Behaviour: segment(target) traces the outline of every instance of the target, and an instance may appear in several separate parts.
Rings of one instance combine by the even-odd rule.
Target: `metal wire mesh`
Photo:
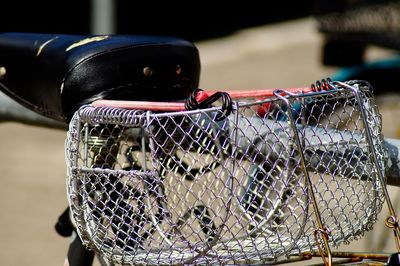
[[[382,187],[377,178],[377,173],[385,168],[385,152],[382,147],[381,118],[368,87],[361,84],[353,84],[360,89],[356,92],[343,88],[327,91],[295,95],[278,93],[268,100],[241,99],[235,103],[233,113],[221,120],[215,119],[222,110],[218,107],[200,110],[169,113],[159,113],[148,111],[131,111],[108,107],[98,108],[87,106],[78,111],[71,122],[66,146],[69,175],[67,180],[70,208],[80,236],[86,245],[98,251],[111,261],[124,264],[182,264],[273,263],[294,254],[316,249],[320,239],[314,235],[319,226],[309,194],[315,195],[324,226],[330,231],[329,243],[335,246],[357,239],[372,228],[383,203]],[[376,149],[379,163],[375,165],[370,150]],[[367,121],[359,114],[360,107],[367,111]],[[312,192],[306,185],[307,176],[312,180]],[[301,149],[295,139],[294,130],[298,133]],[[373,147],[368,145],[367,137],[372,137]],[[372,136],[366,134],[366,127],[371,128]],[[299,151],[305,159],[303,167]],[[294,117],[294,124],[288,117]],[[357,101],[356,94],[362,97]]]
[[[329,2],[323,1],[316,1],[316,7],[315,16],[320,32],[327,34],[332,38],[339,38],[344,41],[355,41],[360,43],[380,45],[384,47],[400,49],[400,24],[399,20],[400,12],[400,1],[396,0],[355,0],[344,0],[342,1]]]

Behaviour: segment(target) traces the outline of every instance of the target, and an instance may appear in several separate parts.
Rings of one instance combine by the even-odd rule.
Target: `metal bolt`
[[[0,78],[4,78],[6,74],[6,72],[7,72],[5,67],[3,66],[1,66],[0,69]]]
[[[153,72],[152,68],[148,67],[144,67],[143,72],[143,73],[146,77],[150,77],[153,73]]]
[[[180,75],[182,70],[180,65],[177,65],[175,70],[177,75]]]

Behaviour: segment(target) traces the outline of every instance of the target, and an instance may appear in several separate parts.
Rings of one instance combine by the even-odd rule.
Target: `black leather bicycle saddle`
[[[187,98],[191,91],[198,86],[200,69],[200,62],[197,48],[190,42],[180,39],[169,37],[118,35],[94,35],[86,36],[47,34],[23,33],[2,33],[0,37],[0,66],[4,75],[0,76],[0,89],[17,101],[29,108],[43,115],[60,121],[67,122],[79,107],[96,99],[150,100],[151,101],[175,101]]]

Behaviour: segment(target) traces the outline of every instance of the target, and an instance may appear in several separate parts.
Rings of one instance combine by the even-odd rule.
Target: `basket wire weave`
[[[333,2],[316,1],[316,5],[317,9],[314,13],[317,23],[319,31],[325,34],[330,38],[335,39],[339,39],[345,42],[353,42],[367,44],[374,44],[383,47],[398,49],[400,48],[400,37],[399,39],[400,25],[399,19],[400,13],[400,1],[396,0],[387,0],[383,1],[379,0],[345,0]]]
[[[69,203],[78,233],[85,245],[101,253],[105,258],[116,263],[141,265],[274,263],[293,255],[316,250],[321,239],[314,236],[318,223],[310,195],[315,197],[323,225],[329,232],[329,244],[335,246],[348,243],[363,236],[366,231],[371,230],[384,201],[382,186],[378,178],[378,172],[385,168],[386,153],[382,146],[381,118],[368,85],[355,83],[356,92],[342,87],[327,91],[297,94],[277,92],[277,96],[266,99],[241,99],[234,102],[232,113],[221,120],[221,107],[179,112],[159,112],[102,107],[83,106],[75,115],[70,124],[66,146],[68,170],[67,186]],[[294,131],[298,133],[307,172],[305,176]],[[366,109],[367,121],[360,114],[360,108]],[[312,180],[312,192],[307,185],[307,175]],[[370,149],[375,149],[377,158],[372,158]],[[293,124],[288,118],[288,112],[295,119]],[[372,137],[373,148],[369,145],[368,137]],[[366,134],[366,126],[373,136]],[[355,94],[362,97],[358,101]]]

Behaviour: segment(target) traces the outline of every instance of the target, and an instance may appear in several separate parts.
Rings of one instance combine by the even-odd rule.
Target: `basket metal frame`
[[[112,174],[143,177],[148,175],[160,179],[157,172],[151,169],[147,169],[147,152],[145,147],[148,143],[151,151],[156,150],[157,144],[148,136],[153,134],[151,126],[152,120],[182,115],[182,111],[177,112],[155,113],[151,111],[135,110],[126,110],[118,108],[94,108],[90,106],[83,106],[75,115],[71,122],[66,147],[69,182],[67,187],[72,215],[77,227],[78,234],[85,245],[96,250],[100,250],[90,238],[94,233],[84,226],[86,217],[85,210],[76,202],[84,199],[77,199],[82,195],[77,195],[75,187],[71,186],[71,179],[81,176],[85,177],[85,173],[96,173],[104,175]],[[128,171],[123,170],[91,168],[86,158],[83,167],[79,167],[79,143],[83,140],[84,146],[83,151],[88,152],[89,124],[111,124],[139,128],[139,137],[141,142],[143,166],[142,171],[132,170]],[[293,115],[294,111],[293,100],[303,100],[309,97],[329,95],[333,91],[322,91],[303,94],[298,94],[283,90],[274,91],[276,98],[286,104],[288,121],[293,139],[293,149],[297,150],[300,161],[306,187],[306,193],[310,200],[318,226],[314,231],[315,243],[325,265],[332,265],[335,253],[331,251],[329,242],[330,230],[324,224],[314,189],[313,182],[308,173],[304,147],[305,143],[304,134],[300,135]],[[370,117],[366,112],[365,100],[357,84],[334,82],[335,92],[340,90],[352,93],[360,111],[365,130],[365,136],[371,156],[382,191],[388,206],[390,214],[386,221],[387,226],[393,228],[397,245],[400,251],[398,219],[386,188],[384,173],[384,165],[382,155],[378,155],[376,150],[377,144],[373,138],[369,124]],[[224,228],[221,226],[217,231],[216,237],[203,249],[188,245],[196,254],[183,259],[184,264],[197,263],[209,263],[202,259],[219,241]],[[294,249],[286,258],[266,258],[262,263],[280,263],[307,259],[311,256],[315,256],[315,252],[305,252],[300,249],[296,252],[296,243],[291,247],[287,247],[288,251]],[[231,196],[226,205],[229,209],[233,200],[237,200],[233,193],[235,181],[232,174],[236,171],[236,161],[226,169]],[[170,242],[164,231],[160,228],[155,213],[150,214],[154,228],[172,248],[175,244]],[[253,104],[236,101],[233,106],[234,114],[233,123],[239,125],[239,109]],[[123,263],[132,259],[124,254],[108,254],[104,248],[105,256],[118,263]],[[238,151],[238,129],[234,127],[232,135],[233,147],[231,154],[235,155]],[[214,107],[203,110],[184,111],[185,115],[194,115],[200,112],[208,113],[220,111],[220,107]],[[223,145],[217,140],[213,142],[219,149],[223,151]],[[148,209],[152,211],[150,199],[147,198],[145,203]],[[258,102],[258,104],[271,103],[271,98]],[[224,225],[227,221],[229,212],[227,210],[225,220],[220,224]],[[179,233],[180,228],[174,227],[174,231],[183,236],[183,233]],[[154,165],[160,164],[153,157]],[[251,262],[244,256],[244,263]],[[172,216],[166,211],[166,219]],[[164,193],[160,187],[160,196]],[[299,237],[305,232],[299,231]],[[221,158],[223,162],[223,153],[220,153]],[[82,157],[89,158],[87,153]],[[369,253],[364,258],[371,257]],[[170,224],[175,224],[171,219]],[[359,259],[364,257],[359,254]],[[212,132],[218,132],[215,128]],[[83,136],[80,132],[86,132]],[[143,188],[149,192],[149,188]],[[305,220],[310,217],[304,216]],[[288,181],[291,177],[286,177]],[[294,257],[297,253],[299,257]]]

